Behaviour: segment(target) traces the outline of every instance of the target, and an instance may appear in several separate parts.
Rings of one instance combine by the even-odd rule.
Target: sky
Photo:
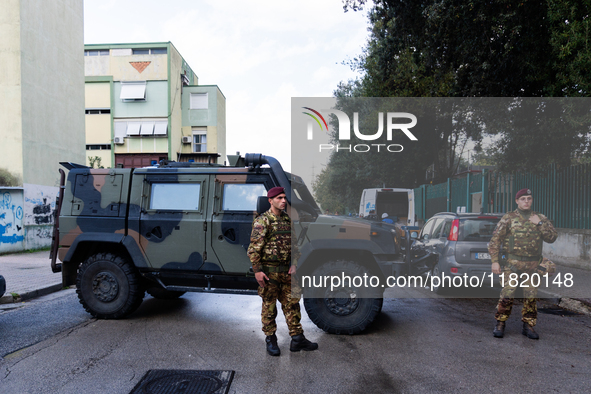
[[[226,98],[227,154],[260,153],[278,158],[285,170],[291,170],[290,125],[291,97],[331,97],[339,82],[354,78],[357,74],[342,62],[360,55],[368,37],[366,12],[344,12],[341,0],[300,0],[295,2],[262,0],[193,0],[143,1],[121,0],[84,0],[84,44],[138,43],[143,42],[172,42],[197,75],[200,85],[218,85]]]

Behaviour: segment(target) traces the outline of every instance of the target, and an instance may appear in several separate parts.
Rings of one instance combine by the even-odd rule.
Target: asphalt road
[[[0,385],[2,392],[29,393],[129,393],[147,371],[153,369],[181,369],[192,370],[215,369],[236,371],[230,393],[359,393],[504,392],[587,392],[590,384],[588,369],[591,352],[591,318],[586,316],[540,313],[537,330],[542,338],[537,342],[521,335],[520,304],[509,321],[505,338],[497,339],[492,337],[494,299],[464,299],[428,298],[385,299],[382,315],[362,336],[330,336],[314,326],[304,313],[303,324],[307,337],[319,343],[319,351],[290,353],[287,330],[280,312],[278,334],[282,355],[276,359],[267,355],[259,322],[260,298],[253,296],[190,293],[175,301],[161,301],[147,297],[138,311],[125,320],[95,320],[86,315],[71,292],[55,298],[0,314],[2,349],[17,348],[30,341],[36,344],[8,354],[0,362]],[[44,327],[42,322],[51,315],[61,318],[63,326]],[[30,338],[21,344],[11,345],[19,335]],[[8,332],[20,330],[31,326],[17,335],[5,336]]]
[[[23,303],[0,305],[0,358],[26,347],[30,346],[71,328],[90,319],[90,315],[83,310],[73,289],[58,292]]]

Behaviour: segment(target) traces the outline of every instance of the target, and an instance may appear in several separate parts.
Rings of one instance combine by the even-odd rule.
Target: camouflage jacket
[[[505,214],[498,223],[489,244],[488,248],[491,258],[491,263],[499,263],[499,253],[502,245],[505,254],[519,256],[541,256],[543,242],[552,243],[557,239],[557,232],[547,217],[534,211],[525,212],[517,209],[516,210]],[[528,220],[531,215],[537,215],[544,224],[538,226]]]
[[[290,264],[292,254],[292,246],[291,241],[294,234],[292,229],[290,217],[284,212],[278,217],[269,210],[255,218],[253,225],[248,251],[247,253],[252,264],[253,271],[256,273],[262,270],[262,265],[269,265],[273,266],[286,265]],[[297,247],[295,251],[294,259],[298,257]],[[295,259],[291,265],[296,265]]]

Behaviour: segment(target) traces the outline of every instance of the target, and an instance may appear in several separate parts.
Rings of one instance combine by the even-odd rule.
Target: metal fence
[[[423,185],[415,189],[415,208],[418,218],[426,220],[436,213],[446,211],[456,212],[458,207],[466,212],[498,212],[503,213],[516,209],[514,196],[517,191],[523,188],[531,189],[534,199],[533,209],[546,215],[558,228],[591,229],[591,163],[558,169],[553,165],[540,175],[525,173],[502,174],[495,171],[469,172],[459,177],[437,185]]]

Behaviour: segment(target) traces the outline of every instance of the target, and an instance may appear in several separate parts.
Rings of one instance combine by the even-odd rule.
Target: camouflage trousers
[[[292,336],[302,334],[303,330],[300,323],[301,317],[299,292],[295,291],[292,295],[291,280],[291,275],[284,273],[266,273],[270,280],[266,284],[264,288],[258,287],[258,293],[262,299],[262,310],[261,314],[262,330],[267,336],[274,334],[277,328],[276,322],[277,310],[277,306],[276,302],[279,301],[289,329],[289,335]]]
[[[519,277],[522,273],[532,274],[537,266],[539,262],[529,262],[513,260],[509,260],[509,264],[512,265],[518,276],[516,281],[510,281],[510,274],[514,272],[508,267],[503,267],[501,275],[504,277],[504,286],[501,292],[497,307],[497,311],[495,315],[495,319],[501,321],[506,321],[509,317],[511,313],[513,305],[515,292],[518,287],[522,288],[523,292],[523,296],[522,321],[527,323],[532,326],[535,326],[537,322],[537,287],[534,287],[531,282],[531,275],[526,282],[525,278]]]

